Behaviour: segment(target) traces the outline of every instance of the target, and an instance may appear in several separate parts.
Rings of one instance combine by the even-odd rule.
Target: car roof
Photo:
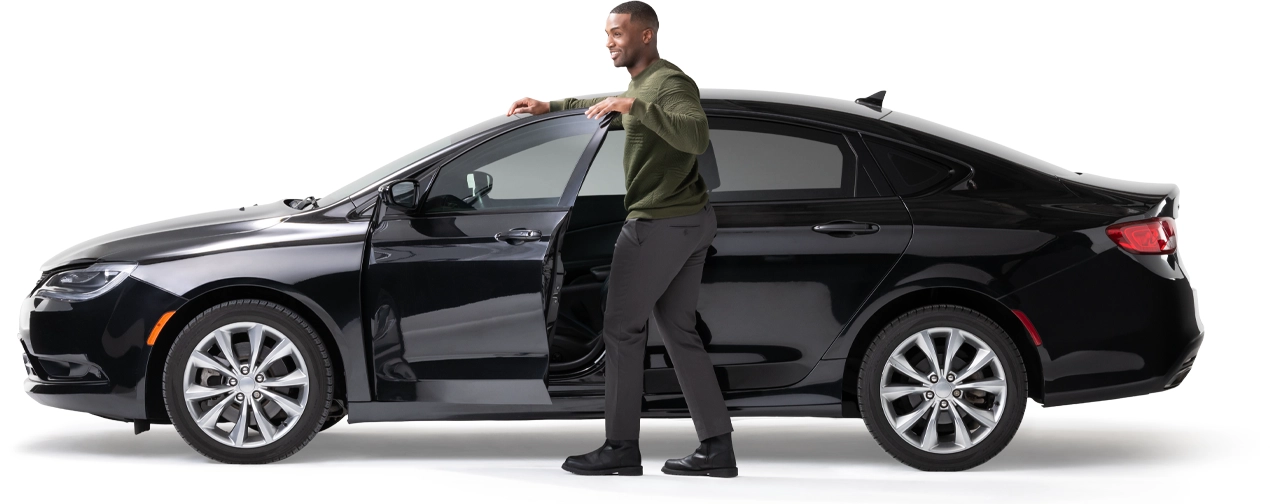
[[[880,119],[889,113],[889,109],[866,106],[850,100],[782,92],[732,89],[717,89],[707,88],[699,91],[704,108],[740,108],[749,110],[764,111],[772,105],[792,105],[801,107],[816,108],[845,113],[871,119]]]
[[[890,128],[879,120],[891,112],[888,108],[862,105],[850,100],[782,92],[753,90],[704,88],[699,91],[702,107],[713,114],[729,111],[757,115],[777,115],[821,122],[866,131],[884,134],[890,132]],[[616,96],[617,92],[576,95],[575,98],[582,99]]]

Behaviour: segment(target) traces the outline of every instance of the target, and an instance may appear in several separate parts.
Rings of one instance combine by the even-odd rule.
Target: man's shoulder
[[[690,77],[681,69],[669,61],[663,60],[663,64],[651,75],[650,84],[653,84],[655,89],[676,88],[687,88],[693,91],[698,91],[695,81]]]
[[[691,82],[692,80],[681,68],[667,60],[662,59],[662,64],[655,68],[654,73],[650,76],[662,81],[673,78],[681,78]]]

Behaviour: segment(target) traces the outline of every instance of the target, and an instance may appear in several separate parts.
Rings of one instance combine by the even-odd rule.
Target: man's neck
[[[660,58],[658,53],[654,49],[648,57],[638,59],[636,63],[627,67],[632,79],[636,78],[640,74],[649,66]]]

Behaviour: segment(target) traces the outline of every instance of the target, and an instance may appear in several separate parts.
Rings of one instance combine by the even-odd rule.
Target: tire
[[[163,374],[165,408],[176,430],[191,447],[210,459],[232,464],[258,464],[278,461],[295,454],[307,444],[325,424],[333,400],[334,372],[329,354],[317,333],[304,319],[284,306],[263,300],[247,299],[221,303],[200,313],[182,329],[166,359]],[[232,369],[225,349],[227,344],[239,369]],[[257,369],[241,372],[248,365]]]
[[[916,309],[899,316],[881,330],[864,355],[857,383],[860,413],[871,435],[888,453],[901,462],[924,471],[960,471],[982,464],[996,455],[1009,443],[1021,423],[1028,395],[1024,364],[1016,346],[1000,326],[979,312],[955,305],[933,305]],[[937,367],[932,368],[926,347],[934,350]],[[951,364],[946,360],[950,343],[956,347]],[[935,382],[930,381],[933,371],[940,373]],[[968,377],[956,375],[970,369]],[[887,394],[881,392],[885,380]],[[954,372],[949,381],[949,368]]]

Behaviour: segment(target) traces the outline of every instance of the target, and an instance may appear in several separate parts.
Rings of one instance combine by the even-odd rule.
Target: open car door
[[[577,114],[542,118],[500,134],[422,172],[415,178],[423,196],[414,211],[391,207],[381,201],[377,223],[371,232],[363,296],[371,338],[375,401],[468,404],[551,404],[545,383],[549,360],[549,331],[554,320],[561,273],[557,254],[575,196],[609,119],[599,122]]]

